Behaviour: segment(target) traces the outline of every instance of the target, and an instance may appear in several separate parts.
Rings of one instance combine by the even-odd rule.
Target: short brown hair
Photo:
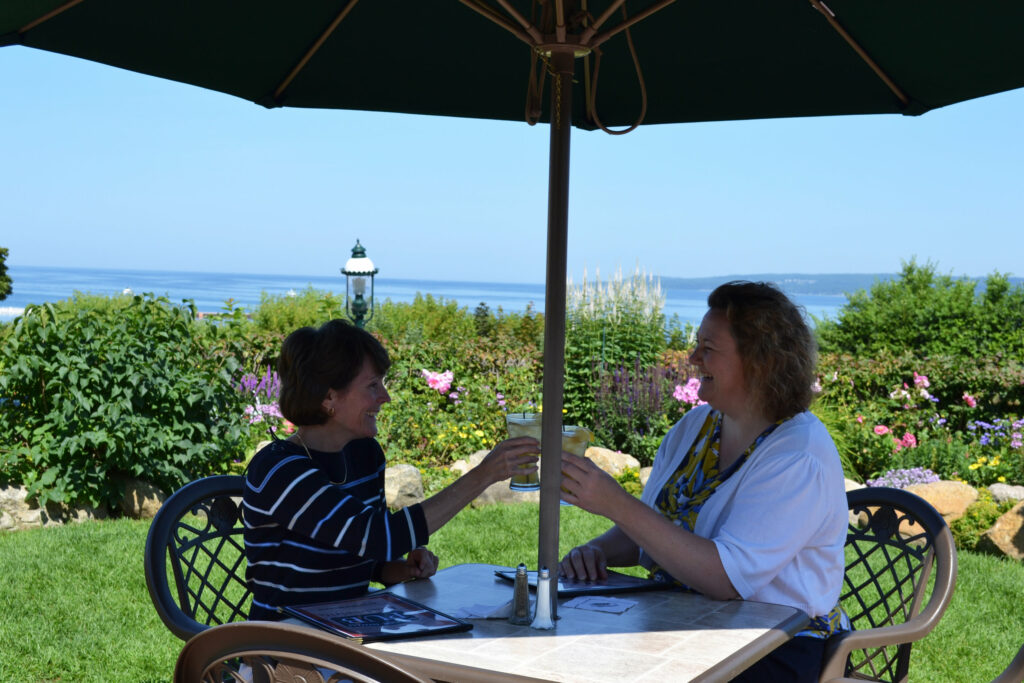
[[[318,328],[304,327],[294,331],[284,340],[277,365],[281,383],[279,406],[284,417],[297,426],[323,424],[327,419],[322,403],[330,389],[338,391],[346,389],[360,371],[367,360],[373,364],[378,373],[384,374],[391,365],[390,358],[381,343],[368,332],[343,320],[335,319],[325,323]]]
[[[816,379],[817,347],[813,336],[806,322],[804,312],[773,284],[763,282],[733,281],[717,287],[708,297],[708,306],[725,314],[736,342],[746,380],[757,404],[767,418],[776,421],[807,410],[814,398],[813,385]]]

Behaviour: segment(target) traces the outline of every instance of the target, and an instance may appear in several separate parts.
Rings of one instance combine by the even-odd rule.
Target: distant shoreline
[[[259,306],[264,296],[293,296],[309,288],[344,296],[345,280],[340,274],[288,275],[23,266],[7,265],[13,284],[13,293],[0,304],[0,322],[22,315],[25,306],[67,299],[76,291],[109,297],[130,291],[141,294],[152,292],[175,303],[188,299],[203,313],[223,312],[226,301],[252,311]],[[870,289],[877,281],[897,278],[899,274],[820,274],[775,273],[683,278],[649,275],[659,282],[664,295],[666,320],[677,314],[682,323],[698,324],[705,310],[708,293],[723,282],[739,279],[775,282],[811,315],[818,318],[835,318],[852,293]],[[544,284],[402,279],[378,275],[375,284],[375,296],[378,301],[412,302],[418,294],[430,294],[437,299],[456,302],[471,309],[481,303],[493,310],[513,313],[528,310],[543,313],[545,294]],[[608,283],[616,274],[603,274],[602,283]],[[1014,286],[1024,281],[1020,278],[1009,278]],[[622,276],[628,278],[633,274],[624,272]]]

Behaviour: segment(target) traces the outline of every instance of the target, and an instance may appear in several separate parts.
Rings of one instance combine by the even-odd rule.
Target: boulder
[[[467,459],[458,459],[448,468],[452,471],[456,472],[461,476],[468,472],[472,468],[476,467],[489,452],[488,450],[479,450],[470,455]]]
[[[130,479],[125,482],[125,491],[121,501],[121,510],[124,515],[134,519],[152,519],[166,499],[164,492],[150,483],[134,479]]]
[[[491,485],[486,489],[475,499],[471,503],[472,507],[477,508],[485,505],[526,502],[539,503],[540,495],[540,491],[515,491],[510,489],[507,481],[501,481]]]
[[[942,480],[942,481],[907,486],[907,490],[923,498],[931,504],[945,519],[948,524],[961,517],[969,506],[977,500],[979,494],[977,490],[963,482]]]
[[[1002,483],[997,483],[988,487],[994,501],[998,504],[1012,500],[1017,501],[1024,500],[1024,486],[1015,486]]]
[[[424,501],[424,495],[421,472],[414,466],[409,464],[399,464],[386,468],[385,473],[385,498],[388,506],[394,510]]]
[[[645,488],[650,477],[652,470],[652,466],[648,466],[640,469],[640,475],[639,473],[640,482]]]
[[[104,508],[72,507],[51,504],[43,508],[27,501],[27,490],[22,486],[0,488],[0,530],[17,530],[61,525],[67,522],[78,522],[105,518],[109,515]]]
[[[494,483],[486,489],[470,504],[475,508],[498,503],[539,502],[539,491],[514,491],[509,488],[508,480]],[[479,450],[470,455],[467,459],[458,460],[450,466],[450,470],[457,472],[460,476],[477,466],[490,451],[486,450]]]
[[[866,513],[855,514],[852,510],[848,514],[848,523],[853,526],[858,527],[866,524],[867,518]],[[844,483],[846,492],[857,489],[864,488],[864,485],[851,479],[845,478]]]
[[[639,461],[631,455],[601,447],[590,447],[585,451],[585,456],[589,459],[593,461],[604,471],[615,477],[621,476],[627,468],[639,469],[640,465]]]
[[[1024,501],[1022,501],[1001,516],[990,529],[983,533],[979,540],[978,549],[1005,555],[1017,560],[1024,560]]]

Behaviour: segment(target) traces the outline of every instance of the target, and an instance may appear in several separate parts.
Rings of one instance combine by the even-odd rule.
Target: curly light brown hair
[[[740,356],[745,379],[756,403],[766,417],[774,421],[790,417],[808,409],[814,398],[813,386],[816,379],[817,345],[806,322],[804,310],[795,304],[773,284],[764,282],[732,281],[717,287],[708,297],[708,307],[725,313]]]

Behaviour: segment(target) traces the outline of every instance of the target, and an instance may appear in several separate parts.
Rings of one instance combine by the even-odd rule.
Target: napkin
[[[451,612],[452,616],[461,619],[497,619],[508,618],[512,613],[512,601],[510,600],[502,605],[490,605],[476,604],[459,608]]]
[[[579,596],[565,603],[565,607],[620,614],[625,612],[637,603],[636,601],[607,596]]]

